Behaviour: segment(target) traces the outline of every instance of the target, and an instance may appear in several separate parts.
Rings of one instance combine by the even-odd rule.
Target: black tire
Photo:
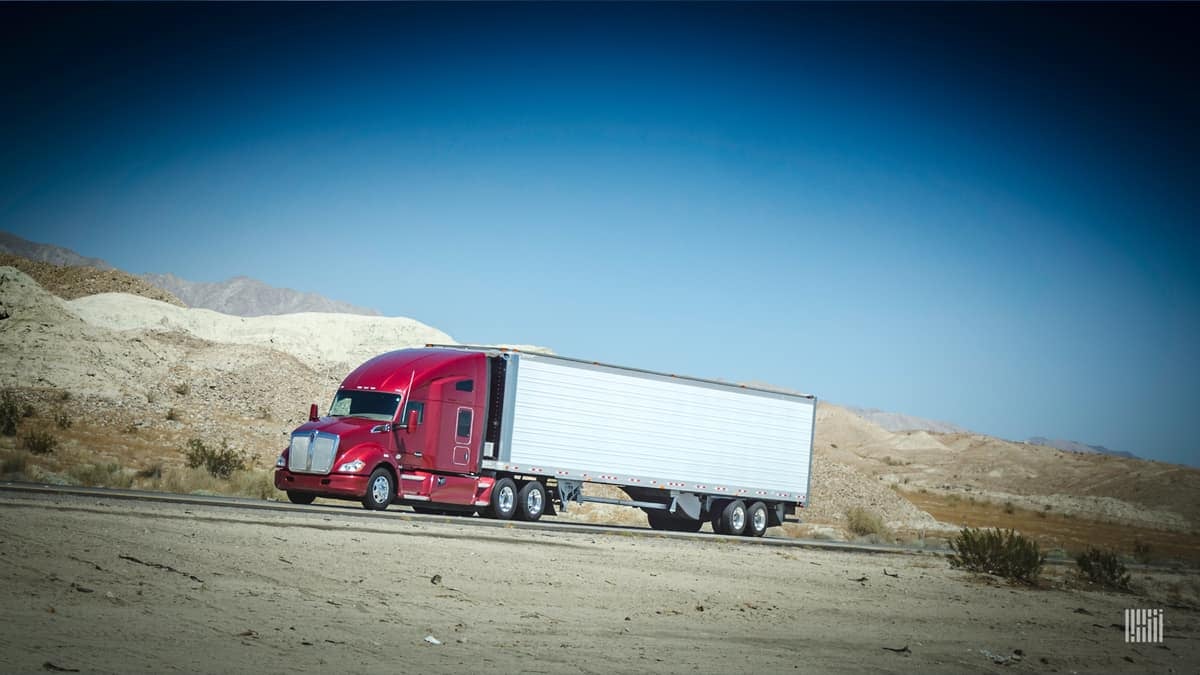
[[[720,513],[718,520],[714,522],[715,526],[719,525],[720,529],[714,528],[718,533],[736,536],[742,535],[746,528],[747,512],[745,503],[741,500],[734,500],[727,503]]]
[[[287,491],[287,496],[289,501],[294,504],[305,505],[312,504],[316,497],[316,495],[312,493],[301,492],[297,491]]]
[[[366,492],[362,500],[362,505],[369,510],[385,510],[395,497],[395,480],[387,469],[380,467],[373,472],[368,480]]]
[[[646,512],[649,528],[656,530],[670,530],[670,519],[665,511],[657,510],[647,510]]]
[[[495,483],[491,492],[491,499],[489,505],[482,511],[490,518],[501,520],[510,520],[516,511],[517,499],[517,490],[515,482],[509,478],[502,478]]]
[[[746,524],[744,533],[746,536],[761,537],[764,535],[769,524],[769,515],[766,505],[762,502],[754,502],[747,508]]]
[[[521,488],[517,496],[516,515],[521,521],[536,522],[545,512],[547,501],[547,492],[541,482],[535,480],[525,483]]]

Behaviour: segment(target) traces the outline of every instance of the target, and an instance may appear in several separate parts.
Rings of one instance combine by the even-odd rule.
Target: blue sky
[[[4,123],[0,133],[0,229],[104,259],[123,269],[214,281],[240,274],[425,321],[466,342],[540,343],[565,354],[660,370],[793,387],[829,400],[936,418],[1006,438],[1063,437],[1170,461],[1200,464],[1193,420],[1200,401],[1197,169],[1198,49],[1179,28],[1196,25],[1197,6],[897,5],[451,5],[159,5],[0,7]]]

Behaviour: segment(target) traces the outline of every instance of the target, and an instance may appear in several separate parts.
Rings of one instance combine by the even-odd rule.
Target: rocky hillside
[[[152,285],[168,290],[183,300],[188,306],[208,309],[230,315],[251,317],[309,312],[354,314],[372,316],[379,316],[378,311],[327,298],[318,294],[271,286],[261,281],[244,276],[239,276],[220,282],[193,282],[168,274],[146,274],[141,277]]]
[[[0,231],[0,253],[16,256],[60,266],[79,266],[90,267],[103,270],[112,270],[116,268],[98,258],[84,257],[69,249],[58,246],[33,242],[8,232]]]
[[[182,307],[184,303],[171,293],[153,285],[138,277],[115,269],[99,269],[95,267],[76,265],[65,266],[61,264],[36,260],[26,257],[4,253],[0,257],[0,266],[10,266],[27,274],[43,288],[59,298],[73,299],[96,294],[114,292],[136,295]]]

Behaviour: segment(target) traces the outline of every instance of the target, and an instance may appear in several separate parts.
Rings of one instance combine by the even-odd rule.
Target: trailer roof
[[[650,370],[615,365],[601,362],[515,348],[474,345],[460,345],[426,344],[426,348],[465,351],[476,353],[499,353],[503,352],[527,354],[541,358],[549,358],[640,373],[680,379],[746,390],[766,392],[772,394],[796,397],[811,400],[817,399],[814,395],[768,387],[749,385]]]

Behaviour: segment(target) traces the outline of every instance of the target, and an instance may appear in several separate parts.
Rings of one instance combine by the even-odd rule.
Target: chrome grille
[[[294,472],[325,474],[329,473],[331,469],[336,456],[339,437],[333,434],[318,432],[303,432],[292,435],[289,453],[288,469]]]

